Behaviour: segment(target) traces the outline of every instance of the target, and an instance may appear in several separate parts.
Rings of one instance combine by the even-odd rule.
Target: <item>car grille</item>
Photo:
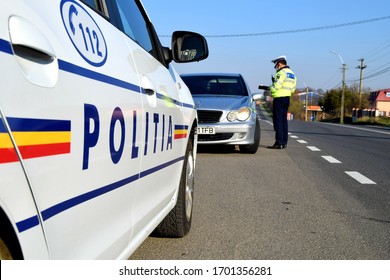
[[[198,140],[199,142],[214,141],[218,141],[227,140],[231,138],[235,134],[231,133],[218,133],[216,134],[210,135],[204,134],[206,135],[198,135]]]
[[[202,110],[198,110],[197,113],[198,113],[199,123],[217,123],[219,122],[222,115],[222,111],[218,111]]]

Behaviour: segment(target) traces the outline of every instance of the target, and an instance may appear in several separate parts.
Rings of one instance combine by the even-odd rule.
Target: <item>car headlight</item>
[[[239,109],[237,113],[237,119],[240,121],[244,121],[248,119],[250,117],[251,113],[250,109],[246,107],[243,107]]]
[[[250,109],[247,107],[243,107],[236,111],[232,111],[228,113],[227,117],[228,121],[232,122],[237,120],[240,121],[244,121],[248,119],[250,117],[251,113]]]

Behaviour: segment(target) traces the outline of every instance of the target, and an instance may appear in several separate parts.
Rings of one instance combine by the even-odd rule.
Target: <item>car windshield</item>
[[[248,94],[244,82],[240,76],[211,76],[209,75],[201,76],[195,75],[197,76],[182,76],[183,80],[189,88],[193,96],[194,95],[206,94],[209,95],[232,95],[247,96]]]

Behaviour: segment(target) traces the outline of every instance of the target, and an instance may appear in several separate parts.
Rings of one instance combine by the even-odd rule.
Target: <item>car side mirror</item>
[[[203,60],[207,58],[209,54],[207,42],[205,38],[201,35],[197,33],[186,31],[175,31],[172,35],[172,43],[171,45],[173,60],[178,63],[184,63],[198,61]]]
[[[256,93],[252,94],[252,99],[255,101],[261,100],[262,99],[264,95],[261,93]]]

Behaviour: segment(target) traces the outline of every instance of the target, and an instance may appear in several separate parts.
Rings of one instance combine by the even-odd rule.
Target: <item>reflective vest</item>
[[[273,98],[283,97],[290,96],[295,90],[297,81],[294,72],[287,66],[285,66],[277,71],[276,74],[273,84],[270,86],[270,90]]]

